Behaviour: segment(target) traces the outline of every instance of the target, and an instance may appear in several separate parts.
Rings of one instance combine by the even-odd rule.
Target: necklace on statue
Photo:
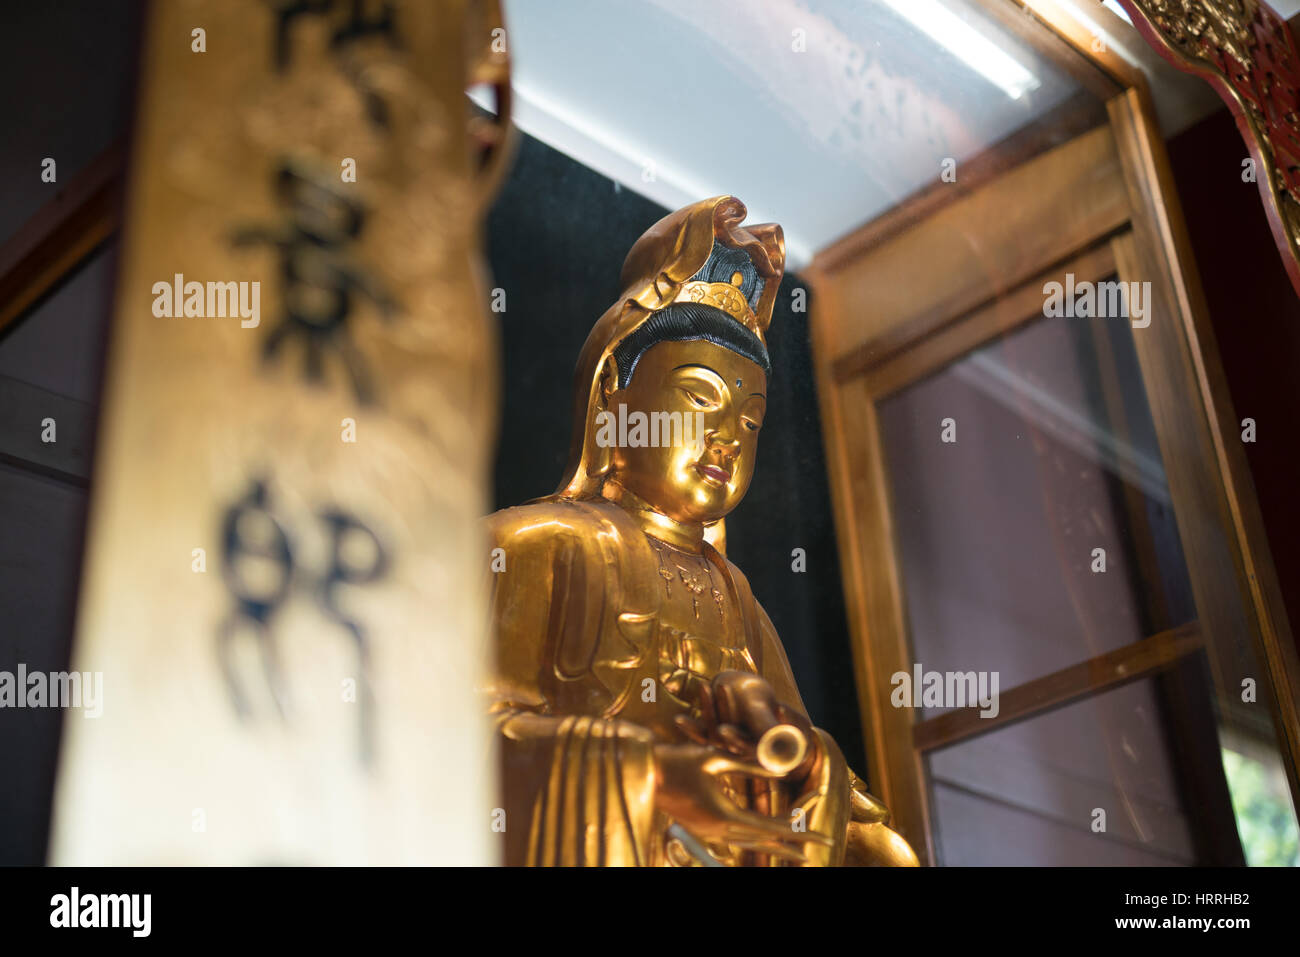
[[[720,619],[725,625],[725,596],[715,585],[709,560],[703,555],[691,557],[703,563],[704,579],[696,571],[683,566],[677,559],[677,550],[674,549],[673,563],[677,569],[677,576],[686,588],[691,597],[694,616],[697,621],[700,617],[699,608],[699,598],[708,590],[716,604]],[[658,574],[664,580],[666,597],[671,599],[671,584],[676,578],[665,565],[663,550],[666,543],[661,543],[651,535],[647,537],[656,553],[659,565]]]

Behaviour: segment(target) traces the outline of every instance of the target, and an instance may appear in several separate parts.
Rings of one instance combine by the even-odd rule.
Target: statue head
[[[765,350],[754,336],[724,335],[729,326],[745,334],[747,330],[709,308],[691,304],[667,309],[665,329],[619,345],[614,360],[631,360],[626,382],[620,368],[618,376],[606,380],[606,407],[613,410],[607,422],[619,416],[648,424],[643,442],[612,443],[609,478],[669,518],[681,523],[711,524],[728,514],[745,495],[754,471],[758,435],[765,411],[769,365]],[[706,337],[694,334],[699,326],[713,327],[717,333]]]
[[[575,386],[574,433],[566,475],[555,497],[570,500],[601,497],[608,482],[616,483],[675,521],[713,526],[718,537],[721,519],[743,499],[753,473],[771,366],[765,336],[784,266],[784,242],[779,225],[744,227],[745,205],[725,195],[694,204],[661,219],[639,239],[627,256],[622,273],[623,296],[595,325],[580,355]],[[645,416],[681,414],[682,421],[703,426],[699,433],[683,428],[683,440],[656,444],[601,441],[600,428],[616,416],[632,417],[635,412]]]

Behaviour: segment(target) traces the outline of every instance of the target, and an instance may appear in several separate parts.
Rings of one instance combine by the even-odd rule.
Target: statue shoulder
[[[719,554],[719,556],[724,563],[729,573],[739,586],[744,588],[747,593],[751,591],[747,577],[741,568],[733,562],[727,556]]]
[[[725,556],[720,555],[735,586],[741,601],[752,606],[760,630],[771,637],[779,646],[780,642],[776,629],[757,595],[755,595],[746,575],[735,563]]]
[[[749,582],[742,569],[721,552],[715,552],[719,560],[723,565],[732,581],[735,585],[741,601],[746,603],[751,602],[761,611],[761,607],[753,593]]]
[[[493,544],[505,546],[554,545],[561,543],[590,542],[597,533],[606,530],[622,516],[622,510],[615,508],[611,511],[607,503],[592,503],[561,500],[547,500],[499,510],[486,518],[486,525]]]

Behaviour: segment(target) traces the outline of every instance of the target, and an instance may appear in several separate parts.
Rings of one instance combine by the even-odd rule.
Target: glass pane
[[[1191,865],[1197,860],[1193,836],[1200,825],[1180,796],[1178,769],[1171,763],[1156,686],[1145,680],[931,754],[928,760],[939,862],[946,865]]]
[[[996,670],[1003,690],[1124,646],[1195,617],[1159,450],[1145,401],[1128,386],[1140,382],[1131,336],[1121,325],[1043,319],[1032,322],[878,404],[914,661],[932,671]]]
[[[974,676],[985,716],[997,717],[986,698],[1133,644],[1197,618],[1186,566],[1129,323],[1115,320],[1036,318],[877,404],[900,567],[914,684],[936,673],[955,691],[954,674]],[[976,737],[929,756],[933,826],[942,836],[941,863],[1220,864],[1295,862],[1300,840],[1265,687],[1249,701],[1240,687],[1216,687],[1206,650],[1198,650],[1151,679]],[[1261,674],[1241,635],[1205,635],[1222,674]],[[917,722],[972,703],[953,694],[928,701],[917,692]],[[1106,811],[1107,830],[1094,833],[1087,819],[1094,809]]]

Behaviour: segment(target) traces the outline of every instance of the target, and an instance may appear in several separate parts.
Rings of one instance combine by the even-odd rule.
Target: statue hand
[[[681,716],[675,720],[680,730],[697,743],[713,745],[748,760],[757,760],[756,745],[764,734],[778,725],[790,725],[802,735],[806,753],[802,759],[793,758],[797,763],[780,775],[795,781],[805,778],[813,771],[820,755],[820,740],[811,723],[798,709],[781,703],[771,685],[758,675],[737,671],[724,671],[715,676],[711,684],[698,683],[694,691],[694,704],[700,720]],[[769,768],[779,767],[764,758]]]
[[[829,838],[810,831],[795,832],[790,822],[754,813],[737,805],[722,789],[721,775],[742,775],[763,779],[779,776],[756,764],[741,760],[713,747],[695,744],[657,744],[654,749],[657,771],[656,805],[701,840],[725,843],[799,863],[807,860],[799,848],[808,842],[830,844]]]

